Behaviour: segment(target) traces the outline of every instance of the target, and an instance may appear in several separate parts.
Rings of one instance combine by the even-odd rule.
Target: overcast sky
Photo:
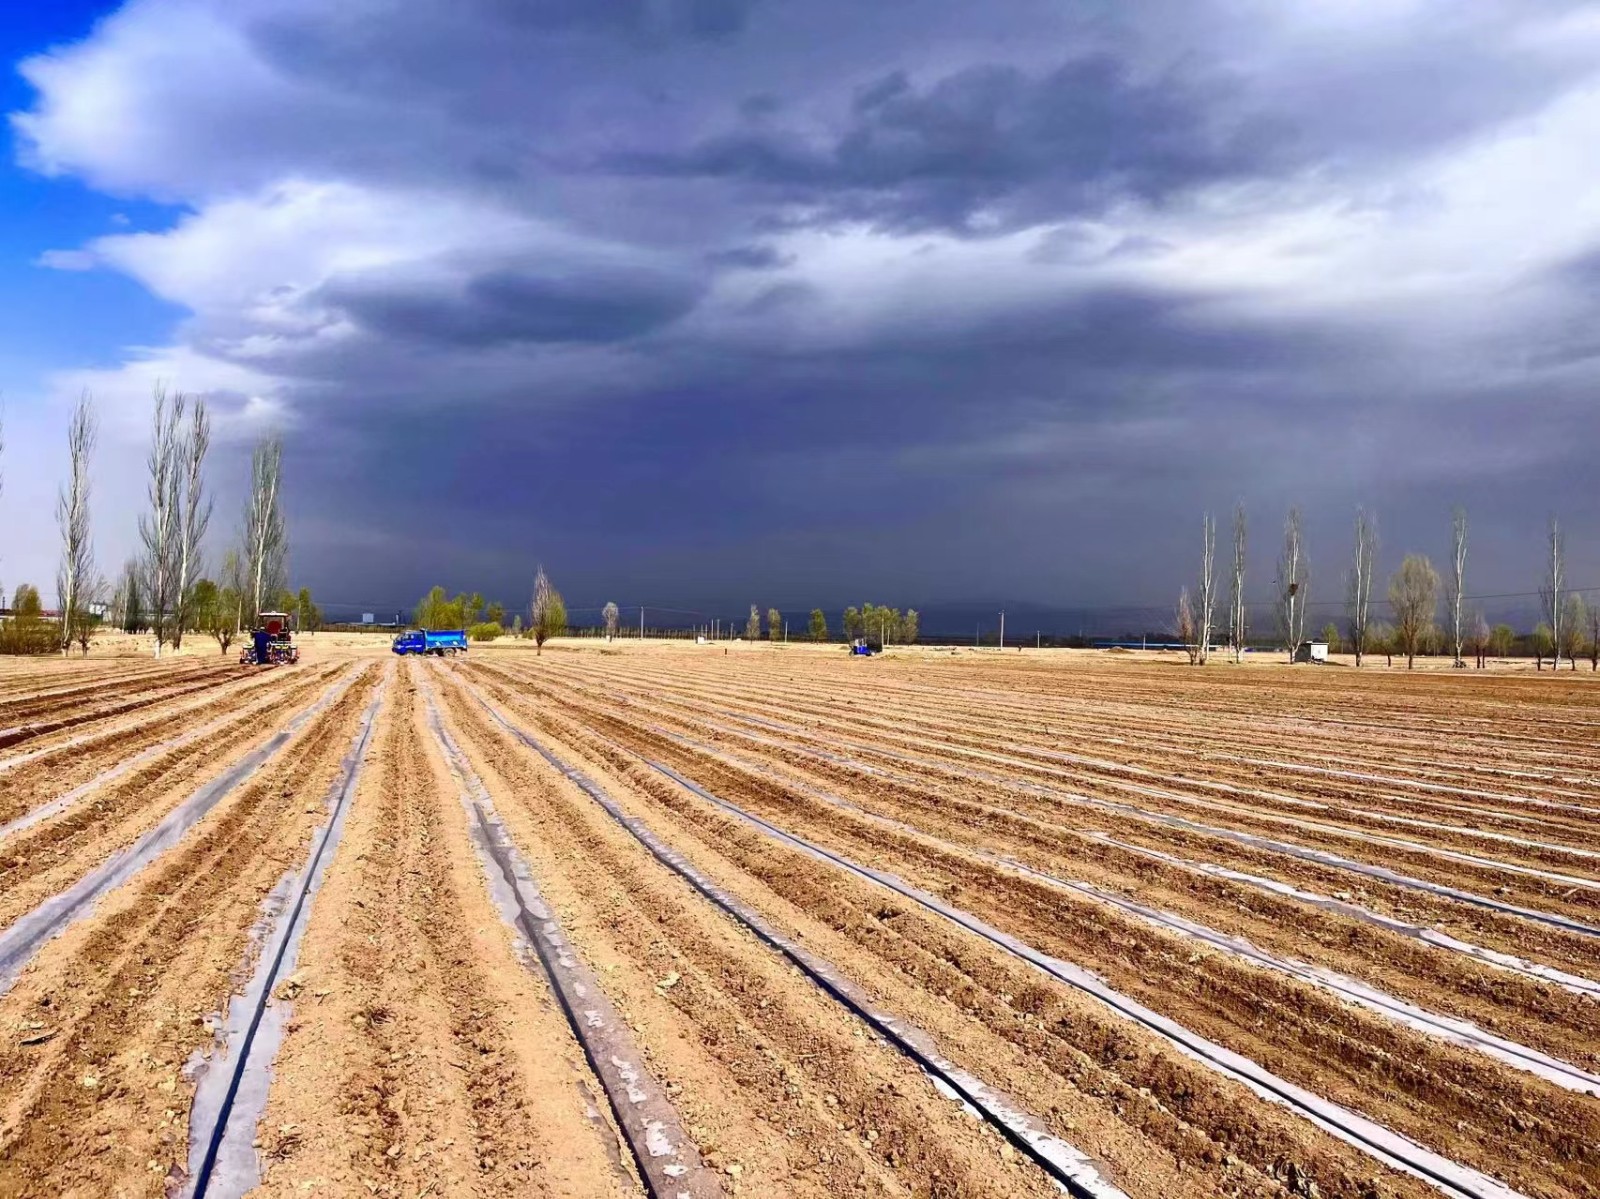
[[[87,387],[102,411],[95,528],[102,567],[112,572],[131,548],[153,381],[210,396],[220,423],[218,535],[231,534],[247,442],[270,428],[285,434],[294,578],[335,603],[392,608],[434,583],[522,600],[539,559],[576,604],[932,604],[993,597],[1064,606],[1164,602],[1197,573],[1200,513],[1246,502],[1252,521],[1252,592],[1266,596],[1286,507],[1305,508],[1317,599],[1338,596],[1355,504],[1377,509],[1386,571],[1412,548],[1444,559],[1452,503],[1466,504],[1473,526],[1470,591],[1532,590],[1549,513],[1566,522],[1573,583],[1600,584],[1596,382],[1600,380],[1600,5],[1549,0],[1005,0],[340,0],[136,0],[1,17],[11,149],[0,172],[0,380],[6,407],[0,583],[51,579],[66,408]]]

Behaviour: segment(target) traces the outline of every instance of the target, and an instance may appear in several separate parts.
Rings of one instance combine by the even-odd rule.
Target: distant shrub
[[[60,628],[55,622],[36,618],[9,620],[0,625],[0,655],[43,655],[60,651]]]
[[[61,649],[61,630],[58,624],[43,618],[41,601],[37,589],[27,584],[19,584],[13,598],[13,616],[0,624],[0,654],[15,655],[41,655],[55,652]]]
[[[497,622],[486,622],[472,625],[469,631],[469,638],[475,642],[491,642],[503,635],[504,631],[501,625]]]

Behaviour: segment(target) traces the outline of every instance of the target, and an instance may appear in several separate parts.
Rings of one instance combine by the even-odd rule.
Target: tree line
[[[1409,553],[1387,581],[1386,600],[1390,620],[1374,620],[1375,562],[1379,543],[1377,515],[1359,506],[1354,517],[1349,564],[1345,574],[1345,625],[1329,622],[1320,635],[1330,646],[1352,653],[1359,668],[1368,655],[1401,656],[1412,669],[1419,654],[1448,653],[1457,667],[1484,667],[1489,656],[1506,657],[1521,639],[1508,624],[1490,627],[1482,611],[1467,611],[1468,520],[1465,509],[1457,506],[1451,514],[1451,551],[1444,576],[1426,555]],[[1205,664],[1215,648],[1215,634],[1223,632],[1237,662],[1250,637],[1245,593],[1248,528],[1245,507],[1240,502],[1233,513],[1231,568],[1224,625],[1217,622],[1218,586],[1215,571],[1215,520],[1209,512],[1202,515],[1200,581],[1194,592],[1183,586],[1175,609],[1174,632],[1194,664]],[[1542,617],[1525,640],[1541,671],[1547,658],[1556,670],[1564,658],[1574,671],[1581,656],[1587,656],[1593,671],[1600,671],[1600,604],[1592,606],[1566,584],[1564,531],[1557,518],[1551,517],[1544,546],[1544,565],[1538,592]],[[1273,623],[1292,663],[1305,642],[1310,580],[1301,510],[1293,506],[1286,517],[1274,578]]]
[[[491,641],[506,635],[533,638],[541,647],[548,638],[566,633],[569,626],[564,600],[550,583],[541,564],[536,573],[534,593],[528,609],[532,617],[525,627],[521,613],[513,614],[511,626],[506,625],[506,607],[498,601],[487,601],[481,592],[457,592],[453,597],[443,586],[435,586],[413,607],[412,620],[416,628],[433,631],[462,629],[474,641]],[[881,639],[886,644],[912,644],[920,634],[919,612],[868,603],[843,610],[840,627],[846,641],[861,638]],[[764,615],[758,605],[752,604],[741,634],[748,640],[782,641],[788,634],[787,624],[778,608],[768,608]],[[823,609],[813,609],[804,636],[815,642],[827,642],[832,635]],[[604,636],[611,641],[619,635],[621,611],[616,602],[608,602],[600,609]],[[715,623],[697,631],[714,636],[717,631]]]
[[[74,405],[67,427],[67,480],[60,487],[55,512],[61,547],[56,581],[60,617],[52,622],[32,607],[38,591],[25,583],[16,588],[14,627],[0,632],[0,652],[69,652],[74,643],[87,655],[91,635],[108,614],[117,628],[154,634],[156,658],[167,647],[180,649],[185,633],[202,632],[216,636],[224,653],[243,627],[253,626],[259,612],[277,607],[298,614],[302,628],[320,625],[320,617],[305,588],[297,596],[287,589],[288,540],[282,505],[282,446],[276,435],[264,438],[252,449],[250,485],[234,543],[222,556],[218,580],[206,578],[203,546],[213,515],[213,501],[206,484],[206,465],[211,446],[211,417],[204,398],[169,392],[160,382],[154,388],[151,436],[146,458],[146,507],[138,516],[139,549],[110,583],[99,570],[94,551],[92,515],[92,464],[98,440],[98,419],[92,397],[86,390]]]
[[[492,641],[507,633],[517,637],[531,637],[540,651],[547,640],[566,631],[568,618],[563,598],[550,582],[542,564],[536,570],[530,607],[531,619],[525,628],[520,612],[514,615],[509,631],[505,626],[506,608],[500,601],[486,601],[481,593],[458,593],[451,599],[443,586],[435,586],[420,600],[413,612],[413,619],[417,628],[431,631],[464,629],[472,640],[480,642]],[[614,635],[618,612],[615,604],[606,604],[608,630]]]
[[[868,638],[887,644],[911,644],[917,640],[920,630],[920,617],[915,609],[907,609],[903,614],[899,609],[867,603],[858,607],[852,606],[844,609],[839,625],[845,641]],[[787,624],[778,608],[767,608],[764,630],[759,606],[752,603],[743,631],[744,640],[752,641],[764,639],[774,642],[787,639]],[[810,612],[805,637],[814,642],[826,642],[832,638],[825,611],[817,607]]]

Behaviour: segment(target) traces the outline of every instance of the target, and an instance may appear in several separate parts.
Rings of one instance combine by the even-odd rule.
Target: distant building
[[[1294,657],[1294,662],[1327,663],[1330,645],[1325,641],[1307,641],[1301,643],[1296,650]]]
[[[42,620],[59,623],[61,616],[60,610],[48,609],[43,609],[37,614]],[[0,622],[8,621],[16,618],[17,614],[14,609],[7,607],[0,607]]]
[[[375,623],[375,614],[368,612],[362,614],[361,623],[365,625],[371,625]]]

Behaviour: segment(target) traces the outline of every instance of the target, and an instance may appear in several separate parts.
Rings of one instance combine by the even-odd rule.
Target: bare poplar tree
[[[180,648],[183,634],[192,616],[191,594],[192,584],[201,571],[200,548],[212,514],[212,499],[205,494],[203,469],[210,442],[210,419],[204,400],[197,397],[193,403],[189,431],[179,446],[183,478],[182,512],[179,521],[176,553],[175,608],[172,635],[174,649]]]
[[[542,645],[551,637],[564,633],[567,623],[567,616],[563,598],[550,582],[541,563],[536,570],[531,608],[532,614],[531,632],[536,642],[537,652],[542,655]]]
[[[617,634],[620,612],[618,606],[613,602],[607,602],[602,609],[602,613],[607,639],[614,640]]]
[[[1426,556],[1407,555],[1398,571],[1391,578],[1389,586],[1389,600],[1395,616],[1395,635],[1400,651],[1406,654],[1408,669],[1414,668],[1414,659],[1433,630],[1439,580],[1437,572]]]
[[[1568,658],[1570,670],[1577,671],[1576,660],[1584,645],[1585,626],[1588,622],[1588,608],[1580,592],[1570,591],[1563,606],[1562,626],[1560,634],[1556,641],[1558,667],[1560,654],[1564,652]]]
[[[745,629],[745,639],[753,642],[760,639],[760,617],[758,605],[751,603]]]
[[[1491,637],[1491,630],[1482,611],[1475,613],[1466,642],[1467,646],[1474,655],[1476,668],[1481,669],[1485,668]]]
[[[1198,622],[1197,654],[1199,664],[1205,664],[1209,657],[1216,591],[1214,565],[1215,537],[1215,521],[1213,516],[1208,512],[1203,514],[1202,527],[1203,545]]]
[[[281,507],[281,442],[274,436],[260,441],[252,452],[251,485],[243,520],[244,527],[243,546],[247,579],[244,618],[253,622],[261,610],[264,596],[275,594],[282,589],[287,547],[286,533]]]
[[[1358,506],[1355,517],[1353,558],[1349,581],[1348,610],[1349,632],[1357,667],[1361,667],[1368,645],[1370,602],[1373,583],[1374,561],[1378,539],[1376,519],[1362,507]]]
[[[1195,611],[1188,588],[1184,587],[1180,591],[1175,610],[1174,632],[1187,653],[1191,666],[1199,661],[1199,647]]]
[[[242,630],[244,614],[245,595],[249,587],[244,556],[238,548],[230,548],[224,554],[221,571],[224,590],[225,594],[231,593],[233,604],[233,632],[236,637]]]
[[[217,639],[221,653],[226,654],[231,642],[239,635],[243,616],[244,595],[247,585],[242,557],[237,549],[231,548],[224,553],[220,569],[221,585],[217,598],[215,611],[210,614],[209,632]]]
[[[1303,541],[1302,515],[1299,506],[1290,508],[1285,524],[1284,547],[1278,566],[1278,594],[1279,622],[1285,638],[1290,662],[1294,661],[1296,650],[1303,639],[1306,606],[1308,599],[1308,571]]]
[[[1464,637],[1463,615],[1464,575],[1467,556],[1467,517],[1464,507],[1456,506],[1452,513],[1452,547],[1451,576],[1448,586],[1447,601],[1451,614],[1451,628],[1455,667],[1464,667],[1463,653]]]
[[[147,457],[149,511],[140,516],[138,526],[144,553],[143,567],[155,641],[155,655],[158,659],[169,634],[169,618],[175,613],[174,592],[177,567],[177,544],[180,533],[181,468],[182,448],[179,430],[187,399],[180,393],[169,399],[163,383],[155,386],[151,445]]]
[[[1246,625],[1245,588],[1247,524],[1244,504],[1241,500],[1236,506],[1233,519],[1233,565],[1230,602],[1230,634],[1233,642],[1235,662],[1240,662],[1247,631]]]
[[[1554,667],[1559,668],[1564,580],[1564,536],[1557,518],[1553,516],[1549,520],[1548,543],[1548,564],[1546,578],[1540,589],[1543,611],[1555,645]]]
[[[97,436],[97,425],[91,397],[85,391],[77,402],[68,426],[69,480],[59,493],[56,514],[62,540],[61,560],[58,569],[57,584],[61,613],[61,646],[63,654],[68,653],[75,638],[88,622],[87,608],[98,586],[93,563],[89,504],[90,494],[89,461]]]

